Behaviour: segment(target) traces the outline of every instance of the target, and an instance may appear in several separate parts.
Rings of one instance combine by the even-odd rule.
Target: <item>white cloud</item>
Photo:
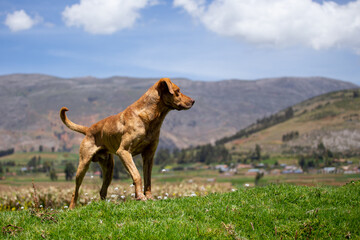
[[[143,9],[143,8],[157,4],[157,1],[149,0],[80,0],[81,3],[66,7],[62,14],[65,22],[67,26],[83,27],[85,31],[95,34],[110,34],[123,29],[132,27],[136,20],[140,17],[139,10]]]
[[[38,23],[42,21],[41,17],[37,16],[33,18],[31,18],[24,10],[20,10],[12,13],[7,14],[7,16],[5,22],[4,22],[6,26],[8,26],[11,31],[14,32],[30,29],[31,28]]]
[[[213,0],[209,5],[203,0],[174,0],[174,7],[181,7],[192,16],[203,24],[210,30],[218,34],[232,37],[258,44],[269,44],[275,46],[303,45],[317,49],[325,49],[333,47],[346,47],[355,50],[360,49],[360,0],[353,1],[343,5],[339,5],[330,1],[325,1],[321,4],[308,0],[253,0],[249,1],[229,0]]]

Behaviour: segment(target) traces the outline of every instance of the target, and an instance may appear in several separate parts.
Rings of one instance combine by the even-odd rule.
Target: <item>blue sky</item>
[[[107,77],[116,75],[138,77],[184,77],[195,80],[252,79],[287,76],[321,76],[335,78],[360,84],[360,0],[352,1],[270,0],[241,1],[237,0],[176,0],[172,1],[158,0],[63,0],[1,0],[0,5],[0,74],[23,73],[41,73],[64,77],[77,77],[84,76]]]

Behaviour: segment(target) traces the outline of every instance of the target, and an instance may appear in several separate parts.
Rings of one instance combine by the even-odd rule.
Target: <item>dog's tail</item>
[[[81,133],[85,135],[88,128],[88,127],[76,124],[69,120],[66,115],[65,112],[69,110],[68,108],[64,107],[62,107],[60,111],[60,117],[63,123],[70,129],[77,132]]]

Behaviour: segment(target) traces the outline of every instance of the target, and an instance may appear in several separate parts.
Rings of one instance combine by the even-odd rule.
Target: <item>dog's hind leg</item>
[[[107,154],[105,159],[101,159],[99,162],[100,165],[102,169],[103,182],[102,187],[100,192],[100,196],[103,201],[106,198],[108,186],[109,186],[112,180],[113,175],[114,163],[113,155],[111,154]]]
[[[98,151],[99,147],[97,147],[92,139],[85,137],[80,146],[79,157],[79,163],[76,175],[76,184],[75,189],[73,193],[69,208],[72,209],[75,207],[78,198],[79,190],[80,186],[87,171],[91,162],[91,160],[95,153]]]

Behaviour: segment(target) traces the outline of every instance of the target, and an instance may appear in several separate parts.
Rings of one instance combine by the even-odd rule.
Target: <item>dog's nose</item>
[[[194,105],[195,101],[193,98],[191,101],[192,105]]]

